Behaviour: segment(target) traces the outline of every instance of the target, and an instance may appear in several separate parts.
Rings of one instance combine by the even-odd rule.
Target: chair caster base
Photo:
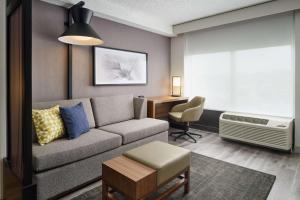
[[[188,131],[182,131],[180,132],[174,132],[169,135],[171,136],[176,135],[178,135],[174,137],[174,141],[175,141],[180,138],[184,136],[188,136],[188,138],[189,138],[195,143],[197,143],[197,141],[194,136],[199,136],[197,137],[202,138],[202,135],[194,133],[192,133]]]

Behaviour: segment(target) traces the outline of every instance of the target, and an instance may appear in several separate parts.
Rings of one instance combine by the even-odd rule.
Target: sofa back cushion
[[[119,122],[129,120],[134,118],[134,110],[133,99],[133,95],[117,95],[119,96],[100,97],[92,98],[91,100],[94,113],[95,117],[96,126],[100,127],[105,125]]]
[[[89,98],[84,98],[80,99],[64,100],[44,102],[33,103],[33,109],[43,109],[52,107],[56,105],[58,105],[61,107],[71,107],[76,105],[82,102],[84,109],[85,113],[86,113],[90,128],[94,128],[95,126],[95,121],[92,108],[91,103]]]
[[[95,126],[95,122],[93,112],[91,105],[90,99],[88,98],[83,98],[81,99],[64,100],[45,102],[41,102],[33,103],[32,108],[35,109],[45,109],[50,108],[56,105],[58,105],[62,107],[69,107],[74,106],[82,102],[84,108],[89,124],[90,128],[94,128]],[[33,130],[33,142],[36,142],[37,140],[35,132]]]

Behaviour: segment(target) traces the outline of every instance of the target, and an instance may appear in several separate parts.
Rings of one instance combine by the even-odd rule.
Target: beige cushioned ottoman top
[[[139,147],[126,152],[123,154],[126,156],[141,163],[154,169],[157,171],[157,185],[160,185],[182,171],[190,165],[190,156],[191,154],[189,150],[162,142],[158,141],[155,141]]]

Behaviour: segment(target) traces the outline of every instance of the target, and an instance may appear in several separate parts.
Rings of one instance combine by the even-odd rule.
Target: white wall
[[[181,76],[182,88],[182,95],[184,91],[183,92],[184,84],[183,86],[184,80],[183,74],[184,76],[184,56],[185,44],[185,40],[183,35],[179,35],[176,37],[171,38],[171,71],[170,76],[171,74],[170,81],[171,83],[172,79],[171,81],[172,76]],[[170,91],[172,91],[171,88]],[[170,87],[172,86],[171,84]]]
[[[244,21],[248,20],[272,15],[300,9],[300,0],[275,0],[277,1],[272,1],[265,3],[236,10],[200,19],[172,26],[173,28],[174,34],[179,34],[208,28],[215,27],[222,25],[227,24]]]
[[[6,17],[5,8],[6,1],[4,0],[0,0],[0,53],[0,199],[4,198],[3,197],[3,159],[6,155],[6,49],[5,45],[6,39],[5,40],[6,26],[5,21]]]
[[[294,16],[295,22],[295,29],[294,27],[295,33],[295,151],[299,153],[300,153],[300,10],[296,10],[298,11],[295,11],[295,18]]]

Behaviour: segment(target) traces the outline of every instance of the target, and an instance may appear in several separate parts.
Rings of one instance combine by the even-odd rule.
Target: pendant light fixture
[[[69,9],[71,15],[73,19],[73,24],[71,24],[69,28],[58,38],[58,40],[64,43],[76,45],[81,45],[90,46],[99,45],[103,44],[103,40],[101,38],[92,28],[89,24],[93,15],[92,11],[86,8],[83,8],[84,3],[85,2],[81,1],[80,2],[76,4]]]

